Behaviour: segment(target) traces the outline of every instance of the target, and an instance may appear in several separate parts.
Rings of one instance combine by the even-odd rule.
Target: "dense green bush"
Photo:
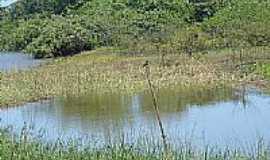
[[[194,9],[194,13],[192,19],[196,22],[201,22],[210,17],[213,17],[215,14],[217,12],[223,8],[229,5],[233,0],[189,0]]]
[[[226,46],[234,47],[243,46],[243,47],[250,46],[264,46],[270,44],[270,32],[269,28],[270,22],[270,2],[267,0],[252,0],[248,1],[244,0],[235,0],[226,7],[217,12],[213,17],[203,23],[203,27],[205,31],[209,33],[214,37],[225,38],[224,42],[227,42]]]
[[[18,19],[23,18],[27,19],[35,17],[36,14],[43,14],[47,16],[49,16],[52,14],[62,14],[64,10],[68,7],[75,5],[75,6],[80,5],[82,5],[84,2],[89,0],[23,0],[13,4],[9,7],[9,14],[10,18],[14,19]]]
[[[121,47],[129,47],[127,41],[138,41],[142,39],[150,41],[161,41],[168,38],[170,32],[172,34],[171,28],[175,28],[183,26],[185,22],[190,16],[192,9],[184,0],[174,0],[166,2],[159,0],[136,1],[124,0],[106,0],[80,1],[81,6],[76,5],[68,6],[62,16],[53,16],[52,13],[58,13],[58,5],[59,0],[45,2],[45,1],[28,0],[20,3],[10,8],[11,21],[15,19],[18,25],[11,37],[7,38],[7,49],[12,50],[22,50],[33,54],[37,57],[42,57],[63,56],[77,53],[83,50],[91,49],[97,46],[110,46],[115,45]],[[55,4],[56,8],[54,10],[51,3]],[[65,4],[72,4],[72,2]]]
[[[14,31],[16,31],[16,29],[17,23],[9,21],[0,21],[0,51],[3,50],[14,50],[14,49],[13,45],[14,47],[13,41]]]
[[[81,0],[77,1],[71,0],[53,0],[49,1],[27,0],[19,2],[8,9],[2,10],[4,17],[0,21],[0,50],[23,50],[31,53],[38,57],[46,57],[72,55],[81,51],[101,46],[116,46],[122,48],[131,48],[134,50],[142,44],[156,46],[168,46],[168,50],[172,48],[180,52],[190,53],[211,49],[217,49],[231,47],[268,46],[270,42],[270,4],[269,0],[206,0],[202,1],[196,0],[170,0],[166,1],[160,0]],[[155,47],[149,46],[150,49]]]
[[[40,18],[36,18],[28,21],[24,21],[19,24],[17,29],[16,30],[13,38],[14,48],[16,50],[22,50],[36,38],[39,37],[39,36],[44,28],[48,25],[48,21],[39,19]]]
[[[32,42],[26,47],[25,51],[28,53],[32,53],[35,57],[39,58],[46,57],[51,57],[71,55],[79,52],[83,50],[89,50],[93,48],[97,45],[97,31],[93,25],[92,28],[84,26],[84,27],[79,23],[82,21],[71,19],[73,18],[67,19],[61,16],[57,16],[52,19],[48,20],[47,24],[41,31],[38,37],[34,38]]]
[[[129,38],[137,38],[141,36],[145,36],[149,37],[158,32],[163,32],[168,28],[174,26],[182,26],[189,17],[192,12],[192,8],[185,1],[181,0],[164,1],[158,0],[137,1],[123,0],[116,0],[112,1],[104,0],[98,1],[92,1],[85,3],[85,5],[77,10],[73,11],[70,11],[70,14],[85,15],[92,18],[94,21],[107,26],[111,26],[115,33],[126,36],[127,35],[132,36]]]

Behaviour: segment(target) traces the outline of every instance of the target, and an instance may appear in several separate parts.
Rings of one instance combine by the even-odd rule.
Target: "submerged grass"
[[[239,149],[232,149],[228,148],[219,150],[216,148],[207,146],[200,149],[196,149],[188,145],[184,145],[176,150],[171,148],[166,155],[161,147],[157,147],[156,145],[149,142],[145,143],[125,144],[111,144],[104,147],[94,147],[80,146],[79,140],[75,140],[63,141],[59,139],[53,142],[42,142],[38,140],[30,139],[27,134],[27,132],[22,131],[19,139],[8,132],[10,131],[1,129],[0,134],[0,159],[7,160],[7,159],[26,160],[37,160],[41,159],[46,160],[107,160],[158,160],[162,159],[173,160],[198,160],[202,159],[207,160],[266,160],[270,158],[270,149],[261,141],[251,150],[247,152]]]
[[[159,54],[143,56],[139,55],[124,55],[119,51],[107,49],[100,49],[95,51],[83,53],[74,57],[62,58],[57,59],[41,67],[25,71],[21,71],[10,73],[2,73],[0,85],[0,106],[18,105],[25,102],[36,101],[42,99],[52,98],[56,96],[75,96],[85,94],[95,90],[99,92],[112,92],[117,91],[132,92],[145,89],[147,85],[143,74],[144,70],[143,65],[146,60],[150,61],[151,78],[155,87],[165,87],[179,85],[185,86],[202,85],[235,84],[242,81],[261,79],[250,72],[250,67],[246,67],[245,63],[250,61],[250,55],[261,55],[270,49],[256,50],[251,53],[249,48],[246,52],[240,51],[228,50],[224,50],[222,54],[215,53],[211,53],[204,55],[199,53],[192,57],[181,55],[170,54],[163,56]],[[249,57],[245,59],[237,54],[243,52],[242,57]]]

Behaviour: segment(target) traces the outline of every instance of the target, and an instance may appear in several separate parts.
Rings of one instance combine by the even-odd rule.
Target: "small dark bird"
[[[149,65],[149,61],[147,59],[143,65],[143,67],[147,67]]]

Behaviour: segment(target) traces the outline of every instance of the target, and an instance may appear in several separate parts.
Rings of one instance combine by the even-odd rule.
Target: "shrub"
[[[48,24],[42,31],[40,35],[36,38],[26,47],[25,51],[33,54],[37,58],[48,57],[65,56],[75,54],[83,50],[87,50],[95,47],[94,35],[92,30],[87,30],[86,28],[82,27],[80,23],[71,20],[67,20],[62,17],[57,17],[48,23]]]
[[[173,48],[179,52],[182,53],[190,54],[190,55],[194,52],[196,52],[204,50],[211,48],[211,44],[210,37],[205,33],[198,27],[188,27],[185,29],[180,30],[175,33],[175,36],[172,37],[171,42]]]
[[[242,47],[251,46],[264,46],[270,44],[270,32],[269,28],[270,22],[270,4],[268,0],[252,0],[248,1],[242,0],[234,0],[231,4],[217,12],[214,17],[211,18],[203,23],[203,29],[214,37],[224,38],[227,44],[223,44],[232,47],[244,46]]]
[[[0,21],[0,50],[13,50],[14,42],[13,44],[14,37],[13,39],[14,35],[14,31],[16,30],[17,23],[16,23],[9,21]]]
[[[43,29],[47,26],[48,22],[47,20],[42,20],[38,18],[37,18],[26,21],[21,22],[16,30],[13,38],[14,42],[14,50],[21,50],[25,49],[28,44],[29,44],[36,38],[40,35]]]

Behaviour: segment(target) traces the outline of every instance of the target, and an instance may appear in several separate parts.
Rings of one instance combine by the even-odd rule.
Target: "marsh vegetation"
[[[255,49],[248,49],[243,54],[243,58],[240,59],[240,51],[225,51],[221,54],[213,53],[206,55],[198,55],[194,59],[188,56],[170,55],[163,57],[154,55],[146,56],[135,56],[123,54],[122,51],[111,49],[101,49],[91,52],[86,52],[74,57],[66,58],[60,58],[47,63],[47,65],[29,70],[5,73],[2,73],[0,86],[1,90],[1,98],[0,102],[1,106],[14,105],[38,100],[51,98],[59,96],[71,96],[82,95],[97,90],[101,92],[120,92],[118,91],[132,92],[144,90],[148,87],[145,78],[143,64],[146,60],[150,61],[151,78],[155,87],[161,88],[179,85],[185,86],[222,85],[235,85],[243,83],[251,83],[263,88],[267,88],[267,83],[266,79],[268,74],[267,66],[268,48],[259,48]]]
[[[11,125],[15,130],[2,126],[0,133],[0,159],[149,159],[240,159],[269,159],[269,138],[265,131],[270,128],[264,119],[269,110],[269,95],[258,90],[269,92],[270,66],[270,2],[266,0],[206,0],[202,2],[195,0],[186,1],[182,0],[67,0],[22,0],[7,6],[0,6],[0,51],[6,51],[0,53],[0,123],[4,125]],[[180,135],[178,131],[185,131],[181,123],[188,124],[195,119],[207,134],[207,117],[212,123],[223,117],[229,118],[222,123],[228,124],[219,129],[220,124],[209,123],[208,131],[212,131],[211,127],[216,126],[209,138],[217,143],[215,135],[226,137],[234,130],[240,131],[238,138],[245,137],[254,143],[237,148],[237,143],[222,149],[221,143],[215,148],[201,145],[197,148],[182,141],[185,137]],[[123,133],[112,133],[118,138],[116,142],[99,146],[92,145],[93,137],[77,140],[69,140],[55,137],[54,127],[59,130],[85,131],[89,133],[104,133],[105,139],[111,136],[105,134],[111,125]],[[54,140],[33,136],[24,123],[47,123],[46,119],[56,121],[51,124],[63,124],[63,128],[49,125],[40,127],[52,132]],[[148,128],[150,124],[157,126],[153,113],[153,104],[163,132],[162,137],[167,138],[168,148],[161,144],[158,130],[144,132],[135,130],[142,127]],[[39,61],[13,54],[7,55],[12,52],[23,52],[39,59],[43,58],[41,65]],[[264,140],[250,138],[252,132],[262,133]],[[245,111],[246,116],[240,114],[235,120],[232,113],[239,109]],[[69,127],[66,123],[85,126],[81,129]],[[135,137],[126,138],[124,133],[133,131]],[[96,145],[105,141],[101,138],[97,138]],[[98,127],[88,127],[92,123],[98,123]],[[192,113],[197,116],[190,119],[186,118]],[[256,115],[255,110],[265,114]],[[214,135],[216,130],[224,132]],[[249,119],[252,125],[245,124]],[[80,144],[89,142],[89,146]],[[51,118],[56,113],[56,120]],[[150,141],[149,135],[155,136]],[[100,118],[107,122],[99,122]],[[147,133],[145,138],[141,133]],[[127,126],[134,124],[134,128]],[[37,119],[33,115],[39,115]]]

